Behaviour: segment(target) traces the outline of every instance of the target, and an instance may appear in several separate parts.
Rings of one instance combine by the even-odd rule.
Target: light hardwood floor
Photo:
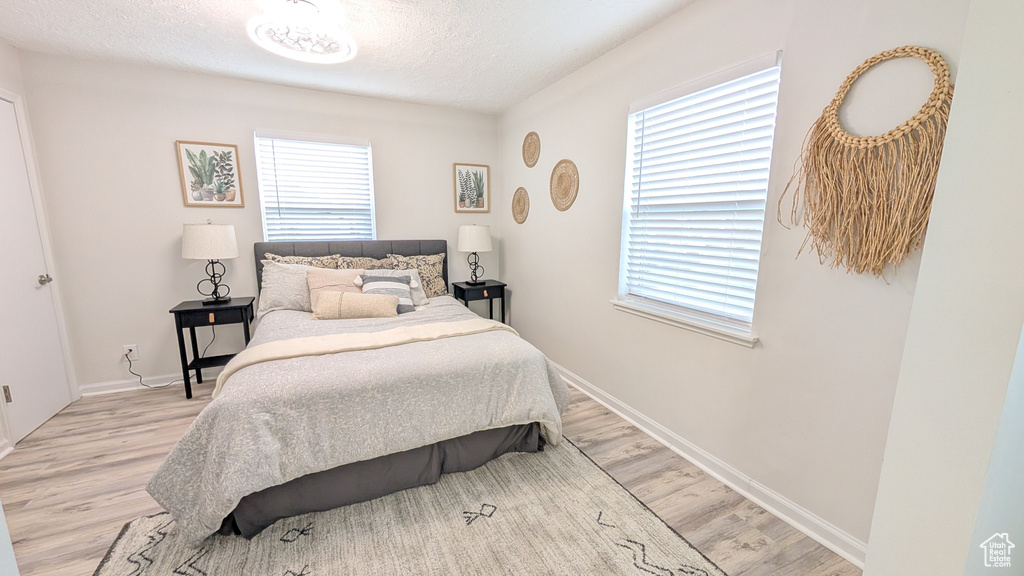
[[[15,451],[0,461],[0,493],[22,576],[90,576],[124,523],[161,510],[145,491],[145,483],[198,412],[209,402],[211,386],[199,386],[194,399],[185,401],[181,387],[89,397],[71,405],[19,443]],[[564,416],[565,435],[683,536],[731,576],[859,576],[860,570],[746,499],[575,389],[572,404]]]

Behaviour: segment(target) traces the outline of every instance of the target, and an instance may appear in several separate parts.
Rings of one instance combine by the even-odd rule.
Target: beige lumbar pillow
[[[349,269],[341,270],[312,268],[307,270],[306,277],[309,291],[311,308],[314,309],[319,296],[326,292],[348,292],[361,293],[361,288],[355,284],[355,279],[366,271],[359,269]]]
[[[313,318],[318,320],[331,319],[381,318],[398,316],[397,310],[399,303],[399,297],[392,295],[366,294],[355,292],[328,291],[320,294],[313,308]]]

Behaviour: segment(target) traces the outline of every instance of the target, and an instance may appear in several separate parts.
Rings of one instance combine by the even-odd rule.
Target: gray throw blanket
[[[481,430],[539,421],[546,441],[556,445],[561,439],[561,414],[569,403],[569,390],[544,355],[530,344],[508,331],[489,332],[383,348],[265,362],[243,368],[228,380],[221,394],[200,413],[147,485],[150,495],[174,516],[178,527],[194,544],[215,532],[243,496],[311,473],[443,441]],[[309,313],[283,310],[267,314],[260,322],[251,346],[279,340],[344,332],[376,332],[400,326],[463,320],[476,316],[450,297],[439,297],[417,311],[385,319],[347,320],[312,320]]]

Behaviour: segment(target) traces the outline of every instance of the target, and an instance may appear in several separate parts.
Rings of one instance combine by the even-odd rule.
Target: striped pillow
[[[430,303],[421,284],[419,275],[417,270],[413,269],[407,270],[372,270],[370,273],[375,276],[395,277],[400,276],[408,277],[410,280],[410,287],[414,306],[419,307]],[[363,274],[367,272],[363,270],[358,273]]]
[[[397,296],[399,300],[397,310],[399,314],[415,311],[410,287],[411,281],[408,276],[387,277],[367,275],[358,276],[354,282],[357,286],[361,286],[363,294],[380,294]]]

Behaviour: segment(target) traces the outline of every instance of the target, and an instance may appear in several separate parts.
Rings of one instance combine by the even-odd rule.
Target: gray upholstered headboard
[[[443,264],[443,276],[446,287],[448,283],[447,240],[399,240],[389,241],[383,240],[355,241],[294,241],[258,242],[254,244],[254,252],[258,289],[262,287],[263,261],[267,252],[283,256],[326,256],[336,254],[352,257],[360,257],[384,258],[389,254],[396,254],[405,256],[426,255],[445,253],[446,257]]]

